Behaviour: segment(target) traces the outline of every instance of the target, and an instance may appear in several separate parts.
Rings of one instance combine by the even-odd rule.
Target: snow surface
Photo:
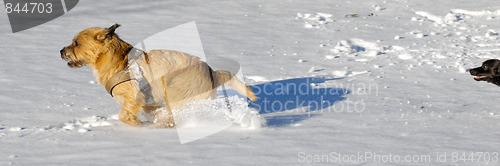
[[[467,1],[463,0],[375,1],[255,1],[243,2],[173,1],[87,0],[81,1],[69,13],[35,28],[12,34],[5,12],[0,12],[0,53],[0,102],[1,106],[0,117],[0,165],[321,165],[325,164],[342,165],[500,165],[500,160],[493,161],[494,155],[500,153],[500,124],[499,87],[483,82],[475,82],[466,70],[478,66],[486,59],[500,57],[500,2],[488,0]],[[76,33],[88,27],[106,27],[118,22],[123,26],[116,30],[121,38],[134,44],[156,33],[191,21],[196,21],[206,56],[216,56],[234,59],[240,63],[247,83],[256,91],[259,101],[248,104],[251,109],[256,110],[266,119],[265,127],[253,129],[239,125],[194,142],[180,144],[176,129],[134,128],[121,123],[116,116],[120,108],[101,86],[97,85],[89,68],[71,69],[60,59],[59,50],[70,43]],[[343,155],[374,154],[385,156],[432,156],[430,162],[407,162],[364,160],[333,162],[334,156],[339,153]],[[453,155],[464,154],[466,160],[454,161]],[[469,158],[472,151],[492,155],[490,162],[486,162],[486,155],[475,153]],[[439,156],[444,154],[447,160],[438,163]]]

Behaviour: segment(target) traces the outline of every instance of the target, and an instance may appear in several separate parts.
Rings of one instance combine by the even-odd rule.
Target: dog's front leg
[[[122,122],[130,125],[131,126],[142,126],[142,122],[141,121],[138,117],[137,115],[141,107],[141,106],[134,101],[130,102],[131,101],[126,101],[124,102],[119,114],[119,118]]]

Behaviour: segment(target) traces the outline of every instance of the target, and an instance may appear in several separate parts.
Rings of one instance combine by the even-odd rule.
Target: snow
[[[500,88],[492,84],[474,81],[467,71],[489,58],[500,58],[500,3],[486,0],[470,1],[429,1],[382,1],[253,1],[239,2],[161,1],[147,2],[130,0],[120,1],[115,0],[103,1],[88,0],[80,2],[67,14],[37,27],[12,34],[5,12],[0,12],[0,53],[0,103],[2,107],[0,113],[0,165],[279,165],[498,165],[500,161],[485,161],[476,151],[498,156],[500,145],[500,107],[497,103]],[[59,50],[70,43],[75,34],[88,27],[108,27],[115,23],[123,25],[115,31],[126,41],[135,44],[159,32],[192,21],[196,22],[206,58],[221,57],[233,59],[240,63],[246,83],[256,92],[259,101],[247,103],[235,97],[229,101],[235,109],[234,114],[222,114],[226,100],[204,101],[211,107],[201,110],[197,106],[186,108],[195,111],[184,116],[186,122],[184,127],[202,127],[216,119],[210,116],[231,120],[230,127],[198,140],[182,144],[176,129],[133,128],[120,122],[117,117],[120,107],[95,80],[89,68],[71,69],[60,59]],[[331,153],[346,155],[368,154],[410,156],[430,155],[431,162],[362,161],[334,162]],[[453,154],[472,154],[476,160],[453,161]],[[439,155],[445,154],[447,161],[438,163]],[[319,160],[326,155],[331,160]]]

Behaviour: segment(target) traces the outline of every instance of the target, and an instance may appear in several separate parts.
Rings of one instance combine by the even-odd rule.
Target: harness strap
[[[113,97],[113,96],[112,92],[115,87],[120,84],[128,81],[135,80],[135,79],[130,77],[130,73],[128,71],[128,65],[124,70],[119,72],[114,75],[106,82],[105,87],[105,88],[109,94]],[[147,61],[149,64],[149,59],[147,55],[141,50],[134,48],[132,48],[129,53],[129,60],[134,60],[138,58],[143,54],[144,54]]]
[[[105,88],[109,94],[113,97],[113,96],[112,92],[115,87],[120,84],[125,82],[133,80],[130,76],[129,72],[121,71],[112,76],[106,83]]]

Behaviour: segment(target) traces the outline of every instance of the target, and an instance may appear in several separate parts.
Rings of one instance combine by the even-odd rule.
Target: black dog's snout
[[[484,71],[481,67],[477,67],[477,68],[470,69],[469,72],[470,74],[475,76],[479,75],[479,74],[484,72]]]
[[[471,75],[477,75],[478,74],[477,70],[473,69],[469,71]]]

